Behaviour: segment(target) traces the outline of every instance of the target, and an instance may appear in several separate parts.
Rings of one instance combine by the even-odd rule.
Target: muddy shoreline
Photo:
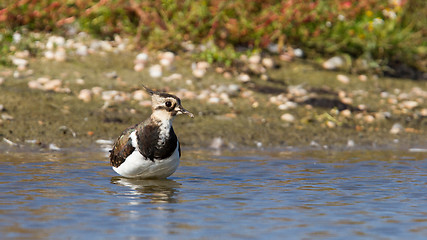
[[[426,91],[427,82],[346,74],[341,72],[323,70],[313,64],[302,60],[282,61],[276,57],[270,57],[277,65],[262,74],[246,71],[250,79],[241,79],[242,74],[235,70],[208,66],[203,77],[196,76],[191,56],[184,54],[175,56],[171,65],[163,69],[161,78],[151,77],[148,67],[135,72],[134,63],[137,53],[130,51],[110,52],[83,56],[70,56],[64,61],[54,61],[43,57],[29,58],[26,68],[13,67],[0,67],[0,101],[1,109],[0,132],[1,144],[6,146],[15,144],[43,149],[95,146],[97,140],[113,140],[128,126],[144,120],[150,114],[149,99],[142,91],[141,82],[155,89],[169,91],[182,97],[183,106],[193,112],[196,116],[193,120],[182,115],[175,119],[174,127],[182,145],[189,148],[231,148],[248,147],[269,148],[304,147],[309,146],[317,148],[402,147],[426,147],[427,111]],[[47,84],[53,80],[59,80],[57,88],[45,89],[30,84]],[[160,59],[151,55],[147,66],[155,65]],[[81,95],[87,89],[88,99]]]

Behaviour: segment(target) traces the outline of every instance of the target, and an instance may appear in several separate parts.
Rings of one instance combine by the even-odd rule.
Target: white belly
[[[171,175],[175,172],[179,165],[179,149],[178,151],[179,142],[176,148],[172,155],[169,158],[161,160],[155,159],[154,162],[150,160],[145,158],[137,149],[130,155],[126,159],[119,167],[113,167],[113,170],[122,176],[132,178],[165,178]]]

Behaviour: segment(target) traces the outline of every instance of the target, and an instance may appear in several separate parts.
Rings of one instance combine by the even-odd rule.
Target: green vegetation
[[[137,46],[150,49],[166,49],[177,51],[182,50],[182,43],[190,41],[194,44],[210,44],[211,47],[199,51],[198,56],[211,62],[220,62],[229,65],[240,56],[237,49],[243,47],[249,51],[264,51],[268,46],[275,45],[278,52],[286,51],[286,46],[303,48],[307,56],[313,58],[340,55],[353,60],[353,69],[357,71],[376,70],[382,71],[395,64],[404,64],[420,71],[427,72],[427,19],[424,15],[427,11],[427,2],[423,0],[370,0],[350,1],[340,0],[332,1],[312,0],[265,1],[225,0],[180,1],[162,0],[146,1],[136,0],[115,0],[93,1],[69,0],[65,1],[45,0],[36,1],[24,0],[6,0],[0,3],[0,44],[1,64],[7,62],[6,55],[17,49],[31,49],[32,41],[14,42],[13,33],[18,32],[25,35],[29,32],[55,32],[65,35],[85,31],[105,39],[111,38],[116,34],[133,36]]]

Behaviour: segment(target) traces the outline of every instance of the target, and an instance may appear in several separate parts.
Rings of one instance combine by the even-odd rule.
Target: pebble
[[[46,90],[50,90],[54,91],[59,89],[61,87],[62,83],[62,81],[58,79],[54,79],[49,81],[44,84],[44,89]]]
[[[136,62],[143,63],[147,62],[148,60],[148,55],[145,53],[139,53],[136,57]]]
[[[67,56],[66,57],[66,52],[64,48],[59,48],[54,54],[54,59],[59,62],[62,62],[66,60]]]
[[[85,83],[85,81],[83,79],[79,78],[80,79],[76,79],[76,84],[80,85],[84,85]]]
[[[162,69],[161,65],[156,64],[156,65],[151,66],[149,69],[149,73],[152,78],[160,78],[162,75]]]
[[[345,109],[341,111],[340,114],[345,117],[348,118],[350,118],[352,115],[351,111],[349,109]]]
[[[322,64],[323,68],[329,70],[333,70],[341,68],[345,65],[345,61],[342,57],[336,56],[327,60]]]
[[[85,102],[90,102],[92,98],[92,91],[88,89],[82,89],[79,94],[78,97],[81,100]]]
[[[142,90],[137,90],[132,93],[132,98],[137,101],[141,101],[145,99],[146,93]]]
[[[62,149],[60,148],[54,144],[52,143],[50,144],[49,145],[49,150],[55,151],[59,151]]]
[[[242,73],[240,74],[239,75],[237,79],[240,81],[246,83],[244,82],[249,82],[250,80],[250,76],[247,74]]]
[[[12,146],[18,146],[18,144],[11,141],[11,140],[4,138],[3,137],[3,141],[9,145]]]
[[[103,89],[100,87],[93,87],[91,90],[93,94],[94,95],[98,96],[102,94]]]
[[[402,107],[408,109],[412,109],[418,106],[419,105],[417,101],[411,101],[410,100],[402,102]]]
[[[368,79],[369,78],[365,75],[359,75],[358,77],[361,82],[366,82]]]
[[[223,146],[224,142],[222,139],[223,138],[217,137],[213,139],[210,145],[210,148],[218,150],[219,149]]]
[[[104,145],[110,145],[114,144],[114,141],[113,140],[109,140],[99,139],[95,141],[97,144]]]
[[[79,45],[76,50],[76,54],[80,56],[87,56],[88,54],[88,47],[85,45]]]
[[[263,58],[262,60],[262,64],[267,68],[273,68],[274,66],[274,61],[270,58]]]
[[[290,101],[288,101],[284,103],[279,105],[278,108],[278,109],[283,110],[293,109],[297,107],[298,105],[297,103]]]
[[[302,49],[298,48],[294,49],[293,52],[294,56],[301,58],[304,56],[304,53]]]
[[[347,142],[347,146],[348,148],[352,148],[355,147],[355,142],[353,140],[349,139]]]
[[[403,126],[401,124],[397,123],[395,123],[390,130],[390,133],[393,134],[398,134],[403,132],[404,130]]]
[[[195,70],[194,68],[192,72],[193,76],[195,76],[197,78],[201,78],[206,74],[206,70],[204,69],[195,68]]]
[[[144,68],[144,64],[142,63],[136,63],[134,66],[134,71],[139,72],[141,72]]]
[[[22,58],[18,58],[14,57],[12,59],[12,63],[17,66],[20,67],[24,67],[28,64],[28,60]]]
[[[336,123],[332,121],[327,120],[329,121],[326,122],[326,126],[330,128],[335,128],[336,127]]]
[[[295,121],[295,117],[293,115],[289,113],[284,113],[286,114],[281,115],[281,120],[288,122],[293,122]]]
[[[49,50],[45,52],[44,53],[45,58],[49,60],[53,60],[55,57],[55,53],[53,51]]]
[[[257,55],[251,55],[253,56],[249,57],[248,62],[252,64],[259,64],[261,60],[261,56],[256,54]]]
[[[348,76],[340,74],[337,75],[337,80],[340,82],[344,84],[348,84],[350,82],[350,78]]]
[[[367,123],[373,123],[375,121],[375,117],[371,115],[368,115],[364,116],[364,121]]]
[[[1,85],[5,82],[5,78],[1,77],[0,78],[0,85]]]
[[[9,114],[5,113],[2,113],[1,115],[1,119],[6,120],[4,121],[9,121],[14,120],[14,117]]]

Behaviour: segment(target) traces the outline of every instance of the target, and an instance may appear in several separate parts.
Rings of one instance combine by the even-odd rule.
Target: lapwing
[[[123,132],[116,140],[110,153],[110,163],[114,171],[123,177],[134,178],[167,178],[175,172],[179,165],[181,154],[180,144],[172,126],[172,123],[176,115],[185,114],[193,118],[193,114],[185,109],[181,104],[181,100],[176,96],[168,93],[155,91],[143,86],[146,91],[151,95],[152,109],[152,113],[150,117],[142,122],[127,128]]]

